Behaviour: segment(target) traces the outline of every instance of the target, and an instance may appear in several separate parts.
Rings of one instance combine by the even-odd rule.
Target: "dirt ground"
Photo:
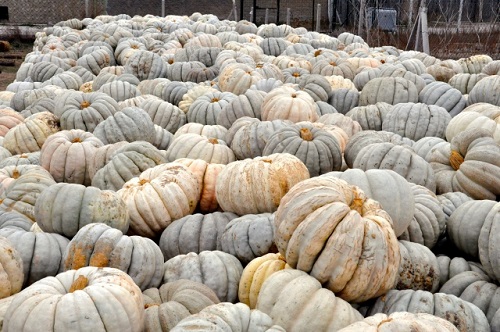
[[[31,42],[10,41],[11,50],[6,52],[0,52],[0,91],[4,91],[9,84],[13,82],[16,76],[16,73],[24,58],[27,53],[31,52],[33,43]]]

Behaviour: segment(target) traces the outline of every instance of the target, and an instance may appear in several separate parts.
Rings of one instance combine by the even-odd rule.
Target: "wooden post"
[[[316,18],[317,16],[316,23],[316,30],[314,31],[320,32],[321,28],[321,4],[318,4],[317,7]]]
[[[421,33],[421,13],[419,9],[419,12],[417,20],[417,28],[415,38],[415,45],[414,50],[417,51],[419,50],[419,46]]]
[[[238,21],[238,17],[237,10],[236,2],[237,1],[233,0],[233,4],[234,16],[234,20],[237,21]],[[161,0],[164,1],[166,0]]]
[[[161,7],[162,5],[161,10],[161,16],[164,17],[165,17],[165,0],[162,0]]]
[[[424,3],[420,10],[421,27],[422,31],[422,42],[423,52],[427,54],[430,54],[429,45],[428,33],[427,12],[427,8]]]
[[[463,11],[463,6],[464,0],[460,0],[458,15],[457,22],[457,31],[460,30],[461,26],[462,15]]]
[[[479,0],[478,16],[477,17],[478,22],[483,22],[483,12],[484,4],[484,0]]]
[[[254,7],[252,7],[251,6],[250,17],[249,21],[255,23],[254,20]]]
[[[269,8],[266,8],[265,13],[265,24],[268,24],[269,20]]]
[[[408,22],[408,26],[411,28],[413,25],[413,16],[414,0],[410,0],[409,2],[409,6],[408,17],[407,16]]]
[[[290,25],[291,17],[291,9],[289,8],[287,8],[286,23],[288,25]]]
[[[363,28],[365,20],[365,14],[366,0],[360,0],[360,5],[358,23],[358,27],[357,34],[362,37],[363,37]],[[364,28],[367,29],[367,27]]]

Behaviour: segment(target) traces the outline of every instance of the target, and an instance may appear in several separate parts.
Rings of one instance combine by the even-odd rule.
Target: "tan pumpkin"
[[[216,187],[216,195],[220,206],[224,211],[233,212],[239,215],[250,214],[255,214],[267,212],[274,212],[278,207],[282,198],[292,186],[301,181],[309,178],[309,173],[306,166],[298,158],[287,153],[278,153],[264,157],[260,157],[238,161],[228,164],[218,176]]]
[[[24,121],[24,117],[20,114],[9,107],[1,107],[0,110],[0,136],[5,136],[8,131],[12,128],[21,123]]]
[[[285,120],[289,120],[293,122],[308,121],[312,122],[316,121],[319,117],[316,110],[316,105],[313,98],[308,93],[303,91],[299,91],[287,86],[283,86],[275,89],[266,95],[262,103],[261,110],[261,119],[264,121],[270,121],[278,119]]]
[[[382,209],[379,203],[367,197],[362,190],[338,178],[328,177],[316,177],[301,182],[294,186],[282,199],[275,216],[275,244],[290,266],[308,273],[320,281],[323,286],[331,290],[346,301],[361,302],[381,295],[394,287],[397,281],[400,258],[399,246],[392,225],[392,220],[388,213]]]
[[[6,298],[21,291],[24,279],[23,262],[20,254],[6,237],[0,236],[0,299]]]

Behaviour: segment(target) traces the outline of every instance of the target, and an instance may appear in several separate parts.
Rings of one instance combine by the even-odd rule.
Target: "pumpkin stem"
[[[208,141],[213,144],[218,144],[218,142],[217,138],[209,138]]]
[[[92,104],[88,101],[84,101],[79,105],[81,105],[81,109],[83,109],[88,107]]]
[[[295,72],[291,75],[294,77],[300,77],[300,73],[296,72]]]
[[[449,157],[450,164],[454,170],[458,170],[459,169],[461,164],[464,162],[464,158],[463,157],[458,151],[453,150],[452,149],[450,159]]]
[[[18,179],[20,175],[20,173],[17,168],[13,171],[12,176],[13,179]]]
[[[322,51],[320,50],[316,50],[314,53],[314,57],[316,57],[322,54]]]
[[[302,139],[308,141],[312,141],[313,139],[313,135],[311,131],[307,128],[301,128],[300,131],[300,135]]]
[[[160,306],[160,304],[158,303],[148,303],[150,304],[145,304],[144,307],[144,309],[148,309],[148,308],[156,306]]]
[[[286,262],[285,256],[284,258],[281,254],[278,256],[278,260],[280,260]]]
[[[215,97],[211,99],[211,102],[218,102],[219,100],[219,99]]]
[[[87,287],[89,279],[82,275],[80,275],[73,283],[70,288],[68,293],[72,293],[78,290],[82,290],[86,287]]]
[[[150,182],[149,179],[141,179],[139,182],[140,185],[143,185]]]
[[[363,199],[358,196],[357,193],[356,193],[354,198],[350,206],[350,209],[353,210],[357,211],[361,216],[362,214],[363,208],[362,210],[363,203]]]
[[[19,158],[28,158],[28,155],[23,153],[23,154],[20,155]]]
[[[272,163],[272,160],[268,159],[263,159],[260,161],[267,163]]]
[[[72,142],[73,143],[80,143],[83,141],[78,137],[77,137],[73,139]]]
[[[296,98],[298,96],[294,93],[292,94],[291,95],[292,98]]]

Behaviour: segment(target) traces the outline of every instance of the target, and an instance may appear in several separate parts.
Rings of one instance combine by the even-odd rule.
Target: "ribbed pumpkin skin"
[[[238,259],[231,255],[220,251],[203,251],[198,254],[192,252],[185,255],[178,255],[170,259],[165,262],[165,272],[163,282],[166,283],[181,279],[187,279],[202,283],[208,286],[214,291],[221,302],[236,302],[238,291],[238,285],[243,268]]]
[[[499,243],[498,226],[498,221],[500,217],[500,203],[498,202],[494,205],[493,205],[488,213],[485,217],[483,226],[481,227],[481,231],[479,235],[478,247],[479,249],[479,259],[485,271],[498,282],[500,279],[500,270],[498,264],[498,253],[496,245]]]
[[[443,208],[443,211],[445,214],[446,223],[448,223],[449,219],[454,211],[460,206],[466,202],[473,200],[472,198],[463,193],[459,192],[451,192],[440,195],[436,195]]]
[[[221,250],[220,239],[228,223],[232,220],[239,217],[235,214],[230,212],[215,212],[207,214],[194,214],[183,217],[174,221],[163,231],[159,241],[159,245],[165,259],[166,260],[182,254],[187,254],[191,252],[199,253],[203,251]]]
[[[124,65],[124,72],[127,73],[132,74],[140,80],[152,79],[156,78],[161,77],[164,71],[164,64],[160,56],[150,51],[143,50],[139,50],[130,56]]]
[[[285,120],[289,120],[293,122],[308,121],[315,122],[319,117],[316,111],[316,106],[312,97],[307,93],[303,91],[298,91],[290,87],[280,87],[267,94],[262,103],[261,110],[261,118],[265,121],[270,121],[278,119]]]
[[[441,255],[436,257],[439,265],[440,273],[440,287],[442,287],[447,281],[460,274],[464,272],[471,271],[483,276],[487,277],[486,273],[483,269],[480,263],[476,262],[468,261],[461,257],[456,257],[452,258],[445,256]]]
[[[3,168],[9,166],[33,165],[40,165],[40,152],[38,151],[36,152],[19,154],[3,159],[0,163],[0,168]]]
[[[401,103],[413,102],[414,103],[418,102],[418,96],[419,96],[417,88],[413,82],[401,77],[381,77],[379,78],[375,78],[369,81],[362,89],[359,100],[359,105],[364,106],[377,103],[378,102],[385,102],[389,104],[394,105]]]
[[[486,332],[491,330],[485,315],[478,307],[455,296],[442,293],[433,294],[427,291],[401,290],[391,290],[379,298],[370,307],[367,312],[367,316],[371,316],[377,313],[381,313],[390,314],[394,312],[405,311],[413,313],[428,313],[438,317],[446,319],[455,325],[459,331],[482,331]]]
[[[159,288],[151,288],[143,291],[143,297],[145,309],[145,323],[144,330],[148,332],[169,331],[173,328],[184,318],[197,313],[209,306],[220,302],[213,290],[203,284],[189,280],[182,279],[164,284]]]
[[[434,173],[431,165],[418,155],[412,149],[399,145],[395,145],[386,141],[386,143],[377,143],[368,145],[360,150],[352,164],[353,168],[359,168],[364,170],[373,169],[390,169],[401,175],[407,180],[412,183],[425,186],[434,192],[436,188],[436,183],[434,177]]]
[[[424,137],[434,137],[445,138],[446,128],[452,119],[449,113],[443,108],[438,106],[419,103],[401,103],[394,106],[387,114],[382,124],[382,130],[396,133],[402,136],[416,141]]]
[[[399,247],[392,226],[392,220],[386,211],[382,210],[379,203],[367,197],[359,188],[340,179],[328,177],[316,177],[301,182],[294,186],[282,199],[275,216],[275,243],[288,264],[294,268],[304,271],[316,278],[327,288],[346,301],[361,302],[378,296],[393,288],[397,280],[400,257]]]
[[[49,187],[39,196],[35,205],[35,220],[42,230],[46,232],[57,233],[70,238],[77,234],[79,229],[88,224],[93,223],[104,223],[125,233],[129,228],[128,213],[125,204],[116,193],[107,190],[103,190],[93,187],[87,187],[77,184],[58,183]]]
[[[263,156],[263,151],[269,139],[273,134],[291,123],[285,120],[261,121],[256,120],[254,121],[251,120],[244,124],[243,121],[250,118],[240,118],[241,120],[235,122],[229,131],[234,134],[230,143],[226,137],[226,140],[230,145],[237,159],[242,160],[248,158],[254,158]]]
[[[12,128],[17,125],[23,122],[24,118],[23,116],[9,107],[4,108],[0,106],[0,136],[4,137],[7,132]]]
[[[122,188],[125,183],[131,179],[140,175],[143,171],[160,164],[167,162],[163,153],[151,144],[143,141],[129,143],[118,148],[106,165],[98,170],[92,179],[92,185],[103,190],[112,190],[116,191]]]
[[[38,233],[11,226],[0,229],[0,236],[7,237],[19,253],[22,260],[22,265],[24,273],[23,285],[28,286],[39,280],[49,276],[54,276],[63,271],[63,258],[64,252],[69,242],[68,239],[58,234],[53,233],[37,232]]]
[[[176,106],[170,103],[160,100],[149,99],[151,100],[146,100],[139,106],[143,109],[148,113],[152,120],[154,124],[158,125],[163,128],[169,131],[173,134],[183,125],[187,122],[186,117],[183,111]]]
[[[233,304],[225,302],[223,303],[215,304],[207,307],[198,313],[187,317],[180,321],[178,325],[172,329],[172,332],[177,332],[197,330],[214,331],[227,331],[256,332],[272,331],[273,325],[273,321],[270,316],[258,310],[251,310],[247,305],[240,303]]]
[[[199,184],[195,175],[189,171],[187,167],[178,163],[167,163],[150,168],[125,183],[121,189],[117,191],[117,195],[125,202],[128,211],[130,223],[129,234],[143,236],[153,238],[158,236],[172,221],[193,213],[198,203],[200,192]]]
[[[363,319],[362,315],[348,303],[322,287],[320,282],[300,270],[287,269],[271,274],[261,287],[257,300],[256,309],[270,315],[274,323],[283,327],[288,331],[336,331],[350,324]]]
[[[417,243],[406,241],[398,241],[401,254],[401,262],[399,270],[399,279],[396,288],[400,290],[404,289],[423,290],[434,293],[439,290],[440,274],[439,266],[435,255],[426,247]]]
[[[352,108],[346,115],[359,123],[363,130],[382,130],[382,124],[387,114],[393,107],[393,106],[384,102],[380,102],[373,105],[360,106]]]
[[[24,165],[17,167],[20,175],[13,182],[2,194],[0,197],[0,209],[10,211],[14,210],[24,215],[32,220],[35,220],[35,205],[40,196],[47,188],[56,183],[48,171],[46,171],[43,167],[34,165]]]
[[[96,150],[104,144],[92,134],[81,130],[72,130],[68,131],[62,131],[49,136],[42,147],[41,151],[40,160],[41,166],[48,170],[51,174],[56,182],[61,182],[82,184],[88,186],[91,182],[91,178],[89,172],[89,165],[92,161]]]
[[[205,160],[208,163],[213,163],[226,165],[236,160],[233,152],[223,140],[190,133],[181,135],[173,140],[166,153],[167,159],[172,162],[178,159],[185,158]]]
[[[471,105],[475,103],[486,102],[500,107],[500,95],[499,91],[500,79],[500,75],[496,75],[492,75],[481,80],[476,84],[469,94],[468,105]]]
[[[120,110],[118,104],[112,97],[100,92],[85,93],[75,92],[66,92],[55,98],[55,103],[54,114],[59,118],[62,130],[80,129],[85,131],[92,132],[98,124]]]
[[[339,332],[380,331],[396,331],[411,330],[413,329],[422,332],[431,332],[435,331],[450,332],[458,332],[459,330],[450,322],[442,318],[437,317],[433,315],[424,313],[395,312],[389,315],[379,313],[366,318],[360,322],[354,323],[344,328],[339,330]]]
[[[72,270],[59,274],[55,277],[44,278],[25,289],[13,300],[6,313],[3,327],[5,331],[37,330],[44,331],[103,331],[107,325],[109,330],[124,331],[142,331],[144,322],[144,308],[140,289],[126,273],[114,268],[106,268],[86,267],[78,270]],[[40,310],[48,314],[39,318],[37,314]],[[79,289],[84,293],[78,293]]]
[[[227,212],[233,212],[239,215],[264,213],[267,212],[272,213],[277,209],[281,199],[292,186],[301,181],[309,178],[309,173],[306,167],[298,158],[286,153],[280,154],[273,154],[266,157],[260,157],[229,163],[219,175],[216,186],[216,194],[220,207]]]
[[[294,155],[305,164],[311,177],[330,172],[340,170],[342,165],[342,152],[339,143],[335,137],[326,130],[313,126],[312,123],[304,122],[303,123],[287,126],[275,132],[269,139],[263,151],[263,156],[279,153],[288,153]]]
[[[37,113],[27,118],[21,123],[9,130],[5,136],[3,142],[3,147],[9,150],[13,154],[19,154],[39,151],[48,137],[61,129],[59,125],[59,119],[54,114],[47,112],[40,112],[42,113]]]
[[[427,85],[419,94],[419,102],[424,103],[428,105],[436,105],[445,108],[449,113],[453,117],[460,113],[466,106],[466,101],[462,94],[456,89],[452,87],[448,84],[444,82],[434,82]]]
[[[434,170],[436,181],[438,194],[442,194],[447,192],[460,191],[475,199],[486,199],[495,200],[500,193],[500,147],[493,139],[490,132],[480,129],[464,131],[453,138],[450,144],[440,146],[434,150],[430,158],[430,164]]]
[[[422,186],[410,183],[415,202],[414,216],[409,226],[399,238],[401,240],[405,240],[418,243],[432,249],[445,230],[445,216],[440,203],[435,194],[427,188]]]
[[[256,258],[272,252],[278,252],[274,243],[274,215],[267,213],[254,215],[250,214],[231,220],[226,226],[220,238],[220,247],[222,251],[235,255],[244,265]]]
[[[332,172],[322,175],[322,177],[336,177],[358,187],[370,198],[380,203],[382,207],[391,217],[393,222],[393,226],[396,236],[401,235],[407,228],[411,222],[414,215],[415,203],[411,187],[403,177],[391,170],[384,170],[372,169],[364,171],[360,169],[348,169],[343,172]]]
[[[200,194],[199,203],[197,209],[203,213],[208,213],[215,212],[219,207],[216,196],[216,186],[218,175],[226,166],[222,164],[210,163],[200,159],[181,158],[175,161],[183,164],[197,177],[200,188]]]
[[[261,118],[261,105],[267,92],[249,89],[243,94],[237,96],[237,98],[231,100],[227,105],[223,106],[221,112],[217,115],[216,122],[217,124],[229,129],[234,122],[238,119],[247,116],[259,119]]]
[[[22,257],[11,242],[10,240],[0,235],[0,299],[5,298],[17,293],[21,290],[23,284],[24,276]]]
[[[291,269],[291,267],[286,263],[284,258],[278,253],[269,253],[259,257],[255,258],[246,265],[244,269],[239,283],[238,296],[239,301],[246,304],[251,308],[254,309],[256,305],[258,296],[261,288],[266,279],[275,272],[285,269]]]
[[[220,92],[209,92],[199,97],[191,104],[187,113],[187,121],[199,123],[205,125],[216,125],[219,114],[221,114],[223,108],[227,106],[231,101],[237,98],[237,96],[230,92]]]
[[[63,262],[64,266],[64,271],[71,270],[76,270],[86,266],[107,267],[117,268],[127,273],[142,290],[154,287],[158,287],[161,283],[164,271],[163,268],[164,259],[160,249],[152,240],[142,237],[136,236],[125,236],[120,230],[111,227],[103,223],[93,223],[82,227],[69,243],[64,254]]]
[[[154,140],[154,124],[150,117],[143,109],[136,107],[127,107],[107,118],[94,128],[93,134],[105,144],[112,144],[121,141],[126,141],[130,142],[137,141],[144,141],[152,143]]]
[[[460,251],[477,260],[479,259],[479,238],[487,216],[495,206],[496,202],[491,200],[471,200],[460,205],[451,215],[447,223],[447,233],[448,237],[451,241]]]

